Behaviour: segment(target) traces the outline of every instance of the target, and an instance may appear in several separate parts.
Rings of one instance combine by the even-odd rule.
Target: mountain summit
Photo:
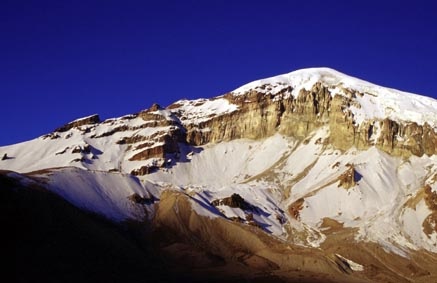
[[[54,193],[81,210],[93,213],[119,225],[131,221],[139,222],[150,229],[152,235],[166,235],[165,240],[156,242],[159,256],[179,262],[186,256],[197,258],[193,265],[200,271],[194,275],[205,279],[203,272],[212,269],[217,279],[270,278],[287,281],[299,278],[340,282],[429,282],[437,280],[435,269],[437,246],[437,101],[427,97],[378,86],[328,68],[310,68],[252,82],[226,94],[209,99],[180,100],[164,108],[156,104],[138,113],[101,121],[98,115],[78,119],[34,140],[0,148],[3,159],[0,166],[5,177],[26,187],[37,187]]]

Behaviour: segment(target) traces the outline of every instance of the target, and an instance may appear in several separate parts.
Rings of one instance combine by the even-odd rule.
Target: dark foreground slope
[[[14,279],[18,282],[150,282],[156,280],[171,280],[157,258],[153,256],[153,252],[136,240],[134,235],[130,235],[121,228],[98,217],[84,212],[71,205],[59,197],[35,185],[31,188],[23,186],[15,179],[2,174],[0,178],[0,206],[3,226],[2,230],[7,232],[9,239],[6,243],[13,243]]]
[[[169,190],[162,193],[160,202],[156,204],[156,214],[152,222],[115,224],[99,217],[76,208],[58,196],[47,191],[43,183],[15,173],[2,171],[0,175],[0,214],[2,218],[2,229],[7,238],[4,245],[6,250],[12,242],[12,253],[5,258],[12,259],[14,268],[10,270],[14,282],[308,282],[344,282],[357,283],[380,282],[434,282],[436,275],[432,265],[437,261],[432,253],[415,253],[408,259],[387,253],[371,244],[358,244],[351,241],[352,234],[333,230],[322,249],[304,247],[288,244],[268,235],[259,228],[219,218],[213,219],[199,215],[192,209],[189,198],[186,194]],[[357,260],[365,266],[364,271],[355,271],[338,253]]]
[[[179,282],[200,282],[208,279],[208,274],[197,274],[189,270],[199,263],[205,267],[203,263],[195,262],[195,258],[201,261],[207,260],[212,266],[223,266],[220,258],[207,255],[182,242],[176,243],[169,234],[165,238],[147,233],[136,223],[116,225],[97,216],[84,212],[68,203],[56,195],[34,184],[30,187],[20,184],[19,180],[8,176],[3,172],[0,176],[0,213],[3,225],[2,230],[6,232],[7,239],[4,243],[13,243],[12,254],[14,270],[12,276],[14,282]],[[238,276],[225,274],[215,275],[215,280],[229,282],[245,282]],[[191,258],[179,258],[167,252],[174,246],[186,251],[180,255],[191,255]],[[164,252],[159,252],[155,247],[164,249],[171,247]]]
[[[264,258],[252,255],[250,251],[239,251],[228,243],[220,242],[220,237],[216,238],[216,245],[223,245],[214,249],[214,238],[210,241],[206,241],[208,230],[197,235],[191,231],[181,232],[177,226],[171,227],[175,215],[169,215],[164,203],[159,217],[155,222],[157,229],[152,232],[145,230],[146,223],[125,223],[117,225],[107,221],[98,216],[81,211],[56,195],[45,190],[43,186],[31,182],[21,183],[19,174],[11,175],[4,171],[0,175],[0,214],[7,239],[4,243],[13,243],[12,254],[6,258],[13,258],[14,269],[10,271],[14,282],[196,282],[335,282],[325,276],[319,277],[316,273],[291,272],[285,277],[272,274],[278,267]],[[216,224],[224,230],[228,229],[226,222]],[[241,244],[235,235],[221,235],[233,237],[237,246]],[[245,231],[230,223],[238,233]],[[172,202],[175,197],[171,194],[166,202]],[[192,219],[195,224],[199,219]]]

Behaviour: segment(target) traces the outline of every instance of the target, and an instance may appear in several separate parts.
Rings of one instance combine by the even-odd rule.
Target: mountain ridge
[[[268,271],[291,267],[283,262],[289,248],[299,250],[299,256],[319,248],[321,260],[314,266],[295,265],[310,272],[333,275],[338,268],[351,276],[345,282],[361,279],[379,282],[426,282],[437,277],[428,267],[435,263],[437,232],[437,100],[377,86],[326,68],[300,70],[264,80],[254,81],[226,94],[209,99],[179,100],[164,109],[156,104],[138,113],[101,121],[97,114],[77,119],[48,134],[27,142],[0,148],[0,154],[8,154],[0,163],[0,168],[19,172],[81,209],[95,213],[117,223],[128,221],[143,221],[164,234],[173,233],[187,239],[194,238],[226,261],[244,245],[252,254],[236,260],[251,265],[262,264]],[[278,244],[282,252],[264,250],[266,238]],[[367,257],[351,252],[345,255],[345,246],[356,245]],[[251,244],[231,236],[240,229],[243,236],[260,244]],[[207,232],[219,234],[211,237],[222,243],[223,247],[215,247]],[[412,257],[416,259],[409,268],[403,259]],[[384,273],[388,277],[378,278],[378,272]],[[220,223],[215,231],[211,223]],[[387,260],[395,261],[399,266],[391,264]],[[336,254],[335,246],[343,252]],[[420,254],[426,259],[421,263]]]

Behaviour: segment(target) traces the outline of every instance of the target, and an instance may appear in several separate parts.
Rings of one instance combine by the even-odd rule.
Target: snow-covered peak
[[[363,120],[376,119],[383,119],[388,118],[395,121],[415,122],[421,126],[426,122],[437,129],[437,100],[424,96],[381,86],[350,76],[329,68],[310,68],[293,71],[293,72],[272,77],[251,82],[240,87],[233,91],[233,95],[239,96],[251,90],[268,94],[276,95],[285,89],[291,87],[291,91],[287,92],[282,98],[286,98],[291,95],[296,98],[302,89],[309,90],[318,82],[328,88],[332,96],[339,95],[347,95],[349,92],[362,94],[358,95],[354,98],[360,107],[350,107],[355,120],[359,125]]]
[[[309,90],[317,82],[323,82],[332,85],[338,84],[345,79],[353,80],[356,82],[360,81],[366,84],[366,82],[359,80],[329,68],[310,68],[306,69],[301,69],[289,73],[258,80],[251,82],[240,87],[231,92],[236,95],[244,94],[246,92],[250,90],[257,89],[264,85],[269,85],[275,87],[270,92],[274,94],[280,91],[284,88],[291,86],[293,89],[297,88],[301,89],[304,88]]]
[[[378,91],[388,89],[357,78],[345,74],[330,68],[321,67],[319,68],[309,68],[297,70],[292,72],[254,81],[246,84],[231,92],[236,95],[240,95],[250,90],[257,89],[264,85],[276,86],[277,87],[268,92],[273,94],[277,91],[279,91],[283,88],[291,86],[294,89],[298,90],[303,89],[310,90],[315,83],[319,82],[326,86],[332,86],[330,87],[340,86],[344,88],[350,88],[356,91],[364,93],[369,93],[377,95]],[[293,95],[298,95],[298,92],[293,92]],[[401,91],[393,90],[399,92]]]

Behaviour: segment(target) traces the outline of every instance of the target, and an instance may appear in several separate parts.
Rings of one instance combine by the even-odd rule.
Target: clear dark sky
[[[74,119],[96,113],[104,119],[137,112],[156,102],[164,107],[181,98],[211,97],[228,92],[247,82],[307,67],[329,67],[377,84],[437,98],[437,4],[433,1],[274,1],[223,1],[206,0],[202,1],[167,1],[163,0],[127,1],[79,1],[15,1],[1,0],[0,5],[0,146],[31,139],[51,131],[55,128]]]

